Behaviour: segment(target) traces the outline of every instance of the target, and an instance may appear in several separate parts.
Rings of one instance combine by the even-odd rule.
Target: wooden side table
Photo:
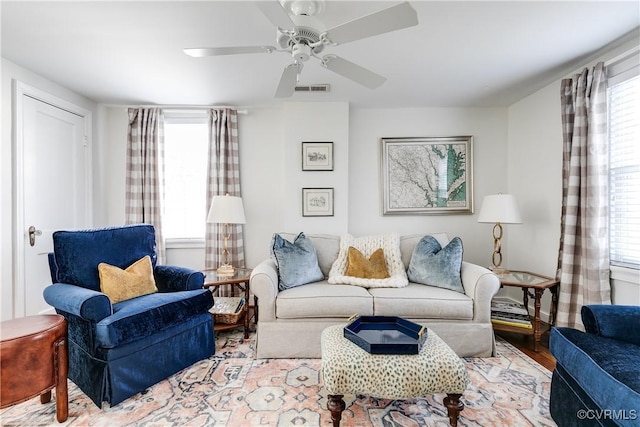
[[[534,313],[532,321],[533,325],[533,329],[520,328],[507,325],[493,324],[494,330],[521,334],[526,335],[533,335],[534,339],[534,351],[538,353],[539,349],[541,336],[553,326],[555,326],[556,319],[559,288],[559,281],[549,277],[538,274],[525,271],[510,271],[507,273],[497,275],[502,286],[515,287],[520,287],[523,291],[523,304],[528,311],[528,305],[529,297],[534,297]],[[551,302],[549,324],[547,325],[543,324],[540,319],[541,297],[546,289],[550,290],[552,298]]]
[[[207,269],[202,271],[205,276],[204,283],[204,288],[213,288],[227,285],[231,286],[232,293],[235,287],[239,288],[244,294],[245,302],[242,314],[236,323],[230,324],[214,324],[214,330],[218,331],[236,328],[242,326],[244,327],[244,338],[249,339],[249,323],[250,319],[249,304],[249,295],[250,293],[249,282],[252,269],[241,268],[237,268],[233,275],[226,275],[218,274],[215,269]]]
[[[41,403],[48,403],[51,399],[51,389],[56,388],[56,413],[58,422],[65,422],[68,417],[68,390],[67,386],[68,364],[67,333],[67,320],[59,315],[35,315],[0,322],[0,390],[1,388],[0,408],[4,408],[27,400],[39,395]]]

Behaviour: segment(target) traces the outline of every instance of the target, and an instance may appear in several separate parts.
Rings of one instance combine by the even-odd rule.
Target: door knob
[[[34,247],[35,243],[35,237],[38,236],[42,235],[42,231],[41,230],[37,230],[34,226],[30,226],[28,229],[29,241],[30,246]]]

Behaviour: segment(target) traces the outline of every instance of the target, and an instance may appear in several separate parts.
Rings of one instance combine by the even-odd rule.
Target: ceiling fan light
[[[311,55],[311,49],[307,44],[298,43],[292,47],[292,56],[295,61],[306,62]]]
[[[285,1],[285,5],[294,16],[315,16],[321,13],[323,9],[323,1],[311,0],[294,0],[292,1]]]

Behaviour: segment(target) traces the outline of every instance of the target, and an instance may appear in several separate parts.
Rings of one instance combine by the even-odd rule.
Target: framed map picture
[[[333,171],[333,142],[302,142],[302,171]]]
[[[381,138],[381,178],[383,215],[440,214],[473,214],[473,183],[472,154],[473,136],[459,136],[455,137],[390,138]]]

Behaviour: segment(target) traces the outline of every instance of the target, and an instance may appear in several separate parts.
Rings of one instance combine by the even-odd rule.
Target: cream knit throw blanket
[[[341,236],[339,253],[337,258],[333,264],[329,274],[328,282],[332,284],[346,284],[359,286],[367,288],[394,287],[403,287],[408,284],[408,280],[405,268],[401,258],[399,235],[395,234],[383,235],[365,236],[357,238],[349,234]],[[385,260],[390,277],[385,279],[371,279],[348,276],[344,276],[347,266],[348,247],[352,246],[360,251],[365,257],[369,258],[373,252],[379,248],[383,249]]]

